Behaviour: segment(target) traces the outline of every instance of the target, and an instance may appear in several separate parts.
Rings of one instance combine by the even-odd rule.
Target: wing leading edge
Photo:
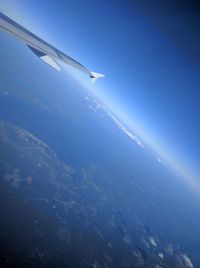
[[[8,17],[2,13],[0,11],[0,30],[6,31],[7,32],[13,35],[21,40],[31,49],[33,53],[39,57],[42,60],[53,68],[58,71],[61,71],[61,69],[57,62],[57,60],[69,65],[84,72],[90,76],[92,82],[94,82],[99,78],[104,77],[104,75],[100,74],[90,71],[84,66],[77,61],[60,51],[37,36],[12,20]]]

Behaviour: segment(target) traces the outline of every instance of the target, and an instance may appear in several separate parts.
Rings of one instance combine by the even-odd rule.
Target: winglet
[[[91,80],[92,83],[96,83],[95,82],[98,78],[102,78],[106,76],[105,75],[93,72],[90,72],[90,76]]]

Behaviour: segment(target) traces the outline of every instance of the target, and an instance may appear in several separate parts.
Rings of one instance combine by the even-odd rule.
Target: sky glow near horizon
[[[124,40],[128,31],[116,33],[117,29],[113,29],[111,38],[106,31],[105,37],[101,30],[107,25],[99,26],[101,22],[98,16],[91,29],[84,30],[79,28],[79,23],[76,19],[80,14],[80,20],[84,18],[83,10],[75,10],[72,1],[68,1],[71,6],[66,13],[71,18],[65,18],[65,14],[58,15],[59,7],[53,14],[53,6],[49,8],[43,19],[42,14],[45,10],[45,4],[38,4],[33,1],[24,4],[20,1],[2,0],[0,4],[0,11],[8,15],[39,36],[78,60],[86,66],[93,66],[92,71],[105,73],[106,77],[98,80],[95,85],[90,85],[90,80],[74,72],[76,79],[99,97],[120,120],[126,127],[128,131],[152,147],[162,160],[169,162],[170,166],[175,170],[193,186],[200,191],[200,169],[198,165],[200,158],[198,138],[200,131],[197,127],[195,119],[192,125],[192,116],[199,112],[194,103],[195,112],[192,111],[192,102],[187,105],[188,92],[191,83],[195,89],[191,92],[197,100],[200,100],[199,94],[195,91],[198,86],[199,79],[197,78],[200,73],[199,69],[189,63],[174,46],[155,26],[152,22],[133,9],[134,20],[128,17],[129,11],[122,9],[127,17],[119,17],[119,28],[122,18],[127,20],[122,27],[130,24],[133,29],[133,40]],[[159,45],[157,49],[161,51],[159,55],[166,64],[158,75],[161,81],[154,80],[154,76],[160,67],[160,60],[154,50],[154,38]],[[183,87],[186,85],[182,97],[184,102],[174,94],[175,87]],[[134,39],[138,30],[137,26],[133,27],[134,23],[138,23],[142,31],[146,31],[146,35],[139,36],[139,41]],[[116,15],[121,16],[120,11],[116,8],[110,18],[110,23],[114,25]],[[123,62],[117,66],[116,55],[121,50],[120,46],[128,51],[123,51],[124,55],[118,60]],[[168,72],[176,72],[177,78],[171,74],[169,81],[167,78]],[[83,23],[83,28],[91,24],[90,18]],[[91,15],[93,21],[96,14],[94,9],[94,16],[88,11],[85,16]],[[149,62],[155,61],[155,68],[152,64],[152,71]],[[182,117],[187,118],[185,127]],[[62,38],[63,32],[66,32],[68,36]],[[101,16],[104,11],[102,7],[99,12]],[[150,52],[154,56],[145,58]],[[65,1],[60,1],[62,9]],[[54,28],[52,20],[57,21]],[[165,88],[169,89],[169,94],[166,94]],[[196,131],[197,138],[192,141]],[[95,27],[99,29],[95,32],[93,31]],[[141,55],[136,56],[141,49]],[[33,19],[37,13],[37,20]],[[65,23],[69,27],[66,31]],[[116,41],[120,43],[117,48]],[[110,11],[109,4],[106,8]],[[149,46],[144,44],[149,41]],[[145,71],[140,74],[140,69]],[[176,100],[177,102],[177,115],[176,112]],[[152,84],[146,85],[152,80]],[[109,39],[104,41],[104,37]],[[81,47],[77,46],[81,42]],[[165,83],[169,83],[167,88]],[[181,93],[179,89],[177,95]],[[71,23],[73,17],[75,20]]]
[[[131,120],[126,120],[127,116],[123,114],[123,110],[116,109],[117,105],[114,105],[111,100],[110,100],[105,96],[101,94],[101,89],[98,85],[98,81],[96,85],[89,83],[89,80],[87,76],[81,72],[74,69],[63,64],[63,69],[70,74],[84,87],[101,101],[105,104],[106,108],[101,107],[106,113],[116,124],[123,133],[133,140],[133,142],[142,148],[145,148],[145,143],[152,148],[155,158],[160,164],[165,165],[167,164],[168,167],[171,167],[174,172],[188,183],[193,190],[200,192],[200,183],[197,176],[191,172],[186,164],[186,167],[174,157],[170,156],[170,154],[161,149],[158,144],[154,141],[153,142],[148,139],[148,134],[147,136],[142,134],[142,131],[134,126],[134,122],[131,122]],[[119,119],[114,116],[116,115]],[[108,109],[108,111],[105,110]],[[142,139],[142,141],[139,140]],[[111,105],[112,102],[112,107]]]

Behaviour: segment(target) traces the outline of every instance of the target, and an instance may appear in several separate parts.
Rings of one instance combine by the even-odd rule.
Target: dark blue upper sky
[[[200,180],[200,57],[199,51],[200,39],[198,32],[200,24],[200,9],[195,5],[195,1],[175,1],[176,5],[170,4],[172,1],[150,1],[82,0],[53,1],[49,0],[37,1],[2,0],[0,10],[5,13],[36,34],[58,48],[81,62],[92,70],[106,74],[106,78],[98,81],[94,88],[97,92],[118,116],[146,141],[170,163],[190,180]]]

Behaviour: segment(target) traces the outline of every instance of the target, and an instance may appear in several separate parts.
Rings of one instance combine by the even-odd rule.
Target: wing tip
[[[103,74],[92,72],[90,72],[90,76],[92,84],[93,83],[95,83],[98,78],[102,78],[106,76]]]

